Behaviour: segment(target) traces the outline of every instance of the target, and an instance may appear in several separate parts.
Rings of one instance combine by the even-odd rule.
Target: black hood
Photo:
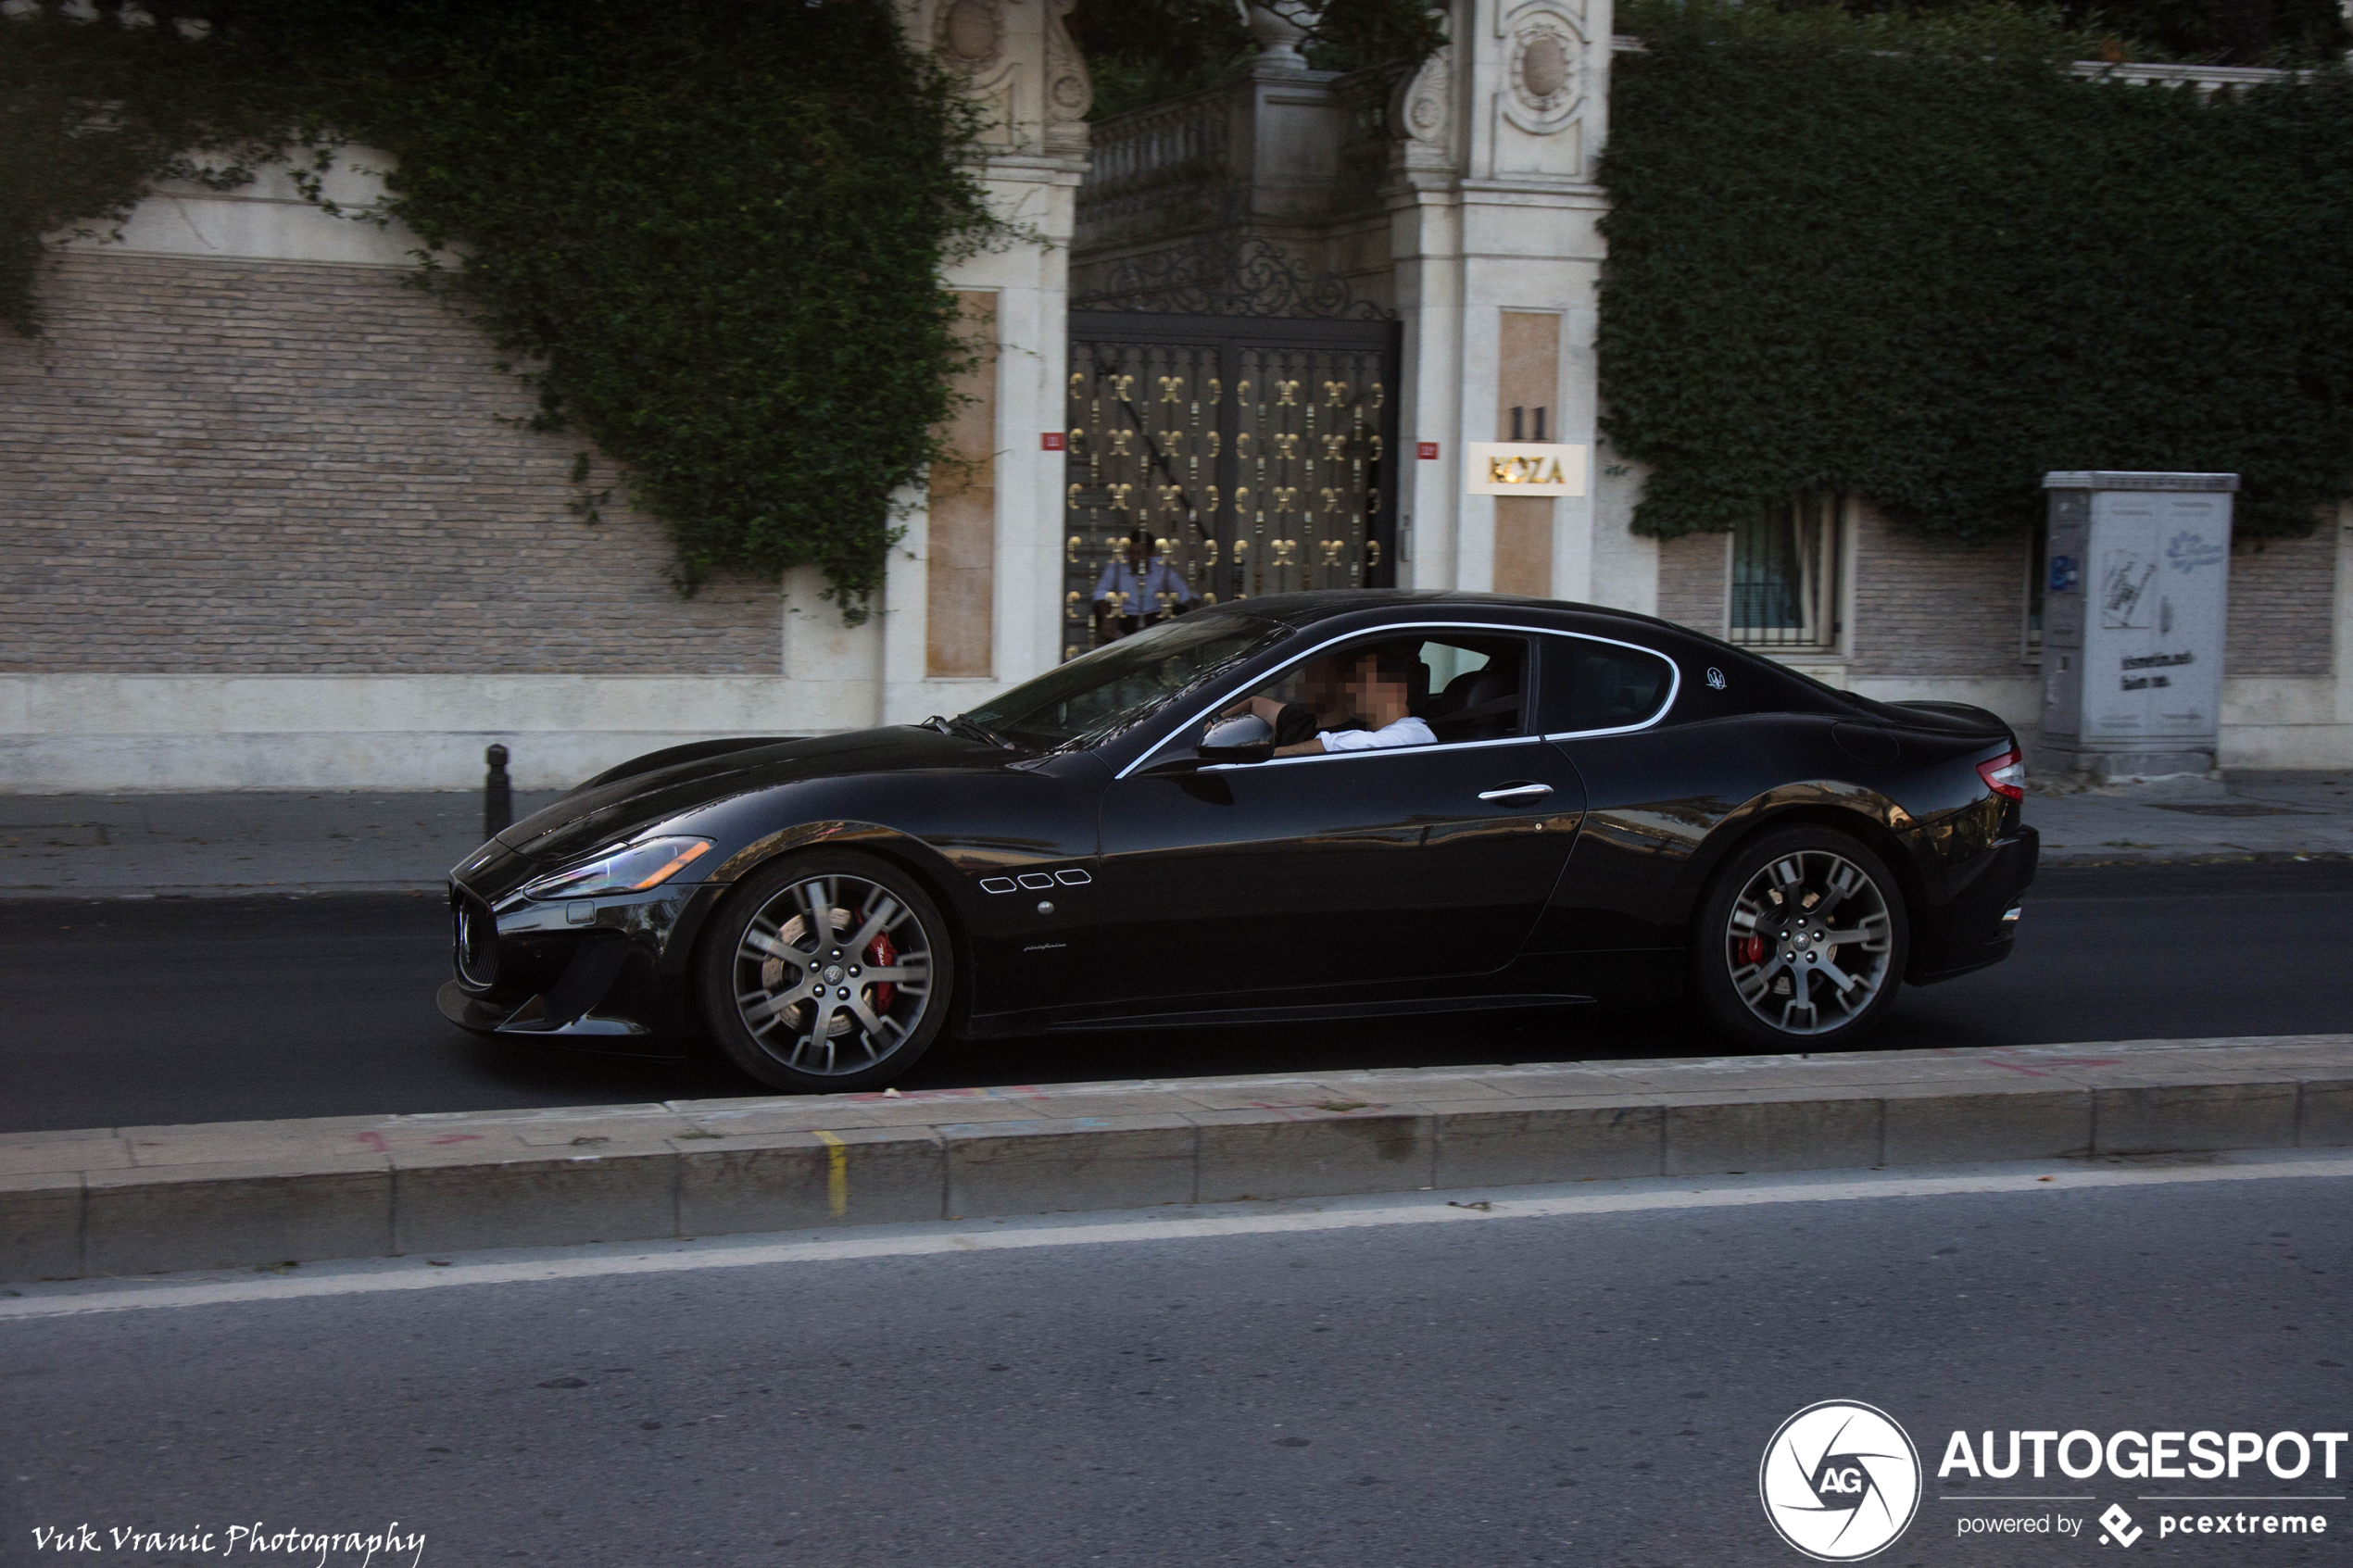
[[[712,809],[736,797],[795,783],[867,773],[953,770],[992,771],[1018,759],[1018,754],[978,741],[921,726],[892,726],[812,738],[700,744],[657,752],[609,771],[497,835],[498,843],[536,864],[579,857],[686,812]]]

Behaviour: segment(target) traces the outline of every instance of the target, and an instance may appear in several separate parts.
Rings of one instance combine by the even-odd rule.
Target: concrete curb
[[[0,1280],[136,1274],[440,1251],[770,1232],[853,1224],[1605,1179],[2353,1145],[2353,1035],[1780,1057],[1572,1063],[687,1102],[551,1110],[213,1124],[0,1135]]]

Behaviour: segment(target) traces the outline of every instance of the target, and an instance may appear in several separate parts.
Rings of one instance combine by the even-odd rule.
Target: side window
[[[1419,659],[1428,672],[1428,688],[1419,710],[1441,743],[1511,737],[1529,733],[1523,721],[1526,690],[1527,647],[1522,638],[1451,637],[1424,639]]]
[[[1631,647],[1569,637],[1547,638],[1544,730],[1553,734],[1617,729],[1642,724],[1659,714],[1674,688],[1673,668],[1664,657]]]
[[[1290,667],[1227,711],[1254,710],[1275,726],[1278,744],[1292,746],[1318,735],[1381,732],[1403,718],[1416,721],[1408,738],[1393,734],[1379,746],[1509,738],[1534,732],[1525,723],[1529,650],[1525,638],[1403,633],[1365,638]],[[1330,750],[1365,749],[1353,739],[1331,743]]]

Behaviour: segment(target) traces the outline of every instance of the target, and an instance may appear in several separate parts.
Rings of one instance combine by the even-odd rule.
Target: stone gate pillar
[[[989,693],[1048,669],[1058,657],[1060,454],[1043,449],[1042,434],[1062,428],[1061,375],[1066,335],[1067,264],[1076,189],[1087,166],[1089,80],[1063,20],[1075,0],[902,0],[899,10],[908,36],[963,79],[986,117],[979,172],[993,209],[1019,231],[1018,238],[955,262],[946,273],[983,360],[957,386],[964,400],[947,434],[958,462],[937,467],[923,494],[907,497],[906,534],[891,557],[878,614],[868,626],[847,630],[817,596],[822,583],[806,572],[788,583],[785,662],[787,680],[837,683],[861,670],[875,671],[873,721],[898,722],[970,708]]]
[[[1388,194],[1399,312],[1404,324],[1407,448],[1426,455],[1409,476],[1410,580],[1415,585],[1491,589],[1584,600],[1595,596],[1592,495],[1545,499],[1467,495],[1464,461],[1469,444],[1514,439],[1513,410],[1519,409],[1518,437],[1593,446],[1596,397],[1593,354],[1604,197],[1594,172],[1605,134],[1613,0],[1453,0],[1449,23],[1452,42],[1399,88],[1390,113],[1395,139]]]

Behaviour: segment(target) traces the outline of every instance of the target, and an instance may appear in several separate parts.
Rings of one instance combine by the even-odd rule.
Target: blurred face
[[[1358,658],[1346,676],[1343,691],[1354,712],[1368,719],[1390,714],[1403,715],[1409,701],[1409,693],[1404,683],[1383,676],[1374,655],[1366,654]]]
[[[1327,656],[1309,663],[1302,675],[1302,695],[1305,705],[1318,716],[1335,718],[1348,714],[1353,671],[1346,661],[1336,656]]]
[[[1126,557],[1132,569],[1141,571],[1147,563],[1149,557],[1149,541],[1143,537],[1130,537]]]

